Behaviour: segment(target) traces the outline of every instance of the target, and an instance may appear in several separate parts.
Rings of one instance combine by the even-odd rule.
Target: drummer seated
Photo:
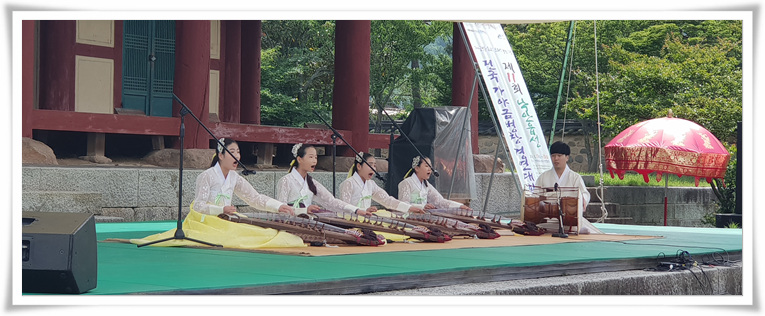
[[[558,187],[574,187],[579,189],[579,203],[581,203],[581,209],[585,210],[590,200],[590,194],[581,176],[569,168],[567,164],[570,154],[570,148],[565,142],[557,141],[550,146],[550,154],[553,168],[542,173],[535,182],[536,187],[545,187],[549,188]],[[579,233],[583,234],[596,233],[603,233],[596,228],[586,219],[583,216],[580,220],[581,227],[579,229]]]

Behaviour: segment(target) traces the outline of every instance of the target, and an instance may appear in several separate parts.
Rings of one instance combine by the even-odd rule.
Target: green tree
[[[571,72],[565,75],[564,98],[568,91],[568,98],[560,103],[567,104],[568,118],[597,120],[597,97],[599,97],[601,119],[604,137],[613,136],[625,128],[640,121],[666,115],[668,109],[672,108],[676,116],[691,119],[708,129],[724,142],[731,142],[736,122],[740,120],[742,111],[741,21],[681,21],[631,20],[620,21],[576,21],[575,35],[572,49]],[[563,58],[568,21],[550,23],[505,25],[505,29],[521,68],[534,103],[541,118],[551,119],[553,115]],[[597,78],[595,68],[595,35],[597,31]],[[596,83],[601,93],[596,97]]]
[[[308,122],[314,122],[318,120],[310,114],[313,109],[326,112],[331,108],[334,71],[334,21],[294,20],[279,21],[264,21],[261,60],[262,71],[261,120],[264,125],[295,126],[299,127]]]
[[[666,115],[668,109],[672,109],[676,117],[689,119],[703,126],[724,142],[732,142],[735,135],[736,122],[742,118],[742,72],[739,61],[730,53],[741,43],[722,39],[713,44],[690,44],[677,33],[668,33],[657,56],[631,51],[619,43],[604,47],[602,53],[609,61],[609,67],[600,77],[600,96],[601,118],[604,134],[612,136],[637,122]],[[584,119],[597,120],[595,94],[570,100],[569,106]],[[635,50],[646,52],[646,47],[656,46],[651,41],[633,42],[621,40]]]
[[[417,104],[426,105],[432,103],[431,93],[422,93],[423,89],[428,90],[433,89],[428,78],[434,78],[433,74],[423,71],[438,58],[425,52],[425,47],[433,42],[440,36],[451,31],[451,23],[439,21],[428,22],[419,20],[372,20],[371,25],[370,89],[370,101],[374,110],[378,111],[376,122],[386,119],[378,109],[390,106],[412,109],[414,102],[413,97],[418,95]],[[381,132],[379,123],[374,131]],[[413,89],[418,90],[412,94]]]

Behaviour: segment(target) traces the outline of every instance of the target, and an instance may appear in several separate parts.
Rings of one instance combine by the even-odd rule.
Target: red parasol
[[[663,173],[675,174],[679,176],[694,176],[698,187],[700,177],[711,183],[714,178],[724,178],[730,156],[729,152],[716,137],[703,127],[691,121],[672,117],[671,109],[667,117],[652,119],[635,124],[621,132],[605,146],[605,156],[607,168],[613,178],[615,172],[622,180],[627,169],[643,175],[645,181],[649,182],[648,174],[656,172],[656,180],[660,181]],[[665,226],[666,224],[666,195],[665,197]]]

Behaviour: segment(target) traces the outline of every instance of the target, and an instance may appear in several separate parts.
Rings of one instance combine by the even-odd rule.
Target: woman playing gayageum
[[[376,207],[370,205],[372,200],[389,209],[399,211],[405,213],[409,212],[416,213],[425,213],[422,209],[404,202],[397,200],[389,195],[372,180],[373,175],[375,174],[376,160],[371,154],[360,152],[355,159],[354,164],[349,172],[350,176],[340,184],[340,199],[348,203],[355,205],[359,208],[368,212],[373,212],[377,211]]]
[[[237,160],[241,157],[238,145],[234,140],[226,138],[219,139],[231,153],[226,152],[220,144],[216,147],[216,152],[210,167],[198,176],[196,182],[196,193],[193,205],[194,210],[200,213],[214,215],[222,213],[231,214],[237,211],[236,206],[231,205],[232,194],[235,194],[249,205],[261,211],[284,213],[294,215],[293,208],[284,203],[257,192],[252,185],[235,171],[238,166]]]
[[[215,152],[211,167],[199,174],[196,181],[196,194],[182,227],[185,235],[195,239],[229,248],[248,249],[294,247],[307,247],[301,238],[285,231],[238,223],[220,218],[215,215],[224,214],[233,214],[237,212],[237,208],[231,204],[233,193],[249,205],[261,211],[272,212],[277,212],[294,215],[294,210],[286,204],[257,192],[247,180],[237,174],[236,169],[238,167],[239,151],[238,145],[233,139],[221,138]],[[131,243],[140,244],[166,239],[176,235],[176,228],[160,233],[152,235],[139,239],[130,239]],[[200,245],[195,241],[189,240],[174,240],[170,242],[163,242],[156,245],[163,246],[180,246],[185,245],[196,246]],[[231,152],[230,155],[223,146]]]
[[[362,210],[357,207],[336,198],[323,186],[317,181],[311,177],[310,173],[314,171],[318,161],[316,149],[310,145],[296,144],[292,150],[294,159],[291,164],[288,174],[282,177],[277,183],[277,199],[295,207],[296,214],[311,213],[323,207],[328,210],[338,212],[346,212],[355,213],[361,215],[366,215],[370,214],[366,210]],[[320,205],[313,205],[314,201]]]
[[[470,209],[467,205],[446,199],[428,182],[432,172],[430,165],[430,159],[419,156],[414,156],[412,163],[412,167],[398,186],[398,192],[399,200],[411,203],[413,206],[427,210],[439,208],[453,208]]]

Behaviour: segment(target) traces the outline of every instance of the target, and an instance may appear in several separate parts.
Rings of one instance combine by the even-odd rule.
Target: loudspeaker
[[[22,212],[23,221],[22,230],[22,260],[22,292],[33,293],[47,293],[80,294],[95,288],[97,281],[97,245],[94,216],[88,213],[28,212]]]

